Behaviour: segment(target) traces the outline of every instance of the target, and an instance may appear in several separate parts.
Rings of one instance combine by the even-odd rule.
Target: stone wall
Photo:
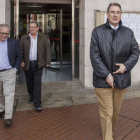
[[[94,14],[95,10],[106,11],[107,7],[108,7],[109,3],[116,2],[120,3],[122,7],[123,12],[127,11],[134,12],[139,12],[140,10],[140,1],[138,0],[80,0],[80,6],[79,10],[80,16],[79,14],[80,20],[80,47],[80,63],[79,61],[80,67],[80,81],[85,88],[93,88],[92,83],[92,76],[93,70],[90,61],[90,43],[91,33],[93,29],[94,27],[95,29],[95,19]],[[140,59],[137,64],[132,71],[132,85],[136,84],[140,84]]]
[[[0,0],[0,7],[1,5],[0,12],[0,24],[5,23],[9,25],[10,25],[10,0]]]

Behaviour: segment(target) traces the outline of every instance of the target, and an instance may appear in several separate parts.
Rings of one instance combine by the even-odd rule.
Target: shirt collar
[[[29,36],[32,37],[30,33],[29,32]],[[36,38],[38,36],[38,32],[37,31],[37,35]]]
[[[120,28],[119,27],[119,23],[117,27],[115,27],[109,23],[111,27],[111,28],[116,29]]]
[[[7,39],[3,42],[0,41],[0,44],[3,44],[7,42]]]

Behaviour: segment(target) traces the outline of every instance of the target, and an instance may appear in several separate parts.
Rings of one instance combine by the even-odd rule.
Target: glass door
[[[62,9],[58,10],[57,11],[57,12],[52,14],[48,14],[45,16],[47,16],[46,20],[47,18],[47,23],[46,28],[50,44],[51,54],[51,66],[50,64],[49,68],[57,70],[62,71],[62,25],[63,27],[62,22]]]

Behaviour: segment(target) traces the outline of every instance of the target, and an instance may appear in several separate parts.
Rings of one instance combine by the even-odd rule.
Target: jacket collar
[[[40,32],[38,32],[38,38],[40,38],[44,36],[45,35]],[[28,33],[24,36],[28,39],[30,39],[29,33]]]
[[[108,18],[105,24],[108,28],[112,29],[110,25]],[[118,28],[119,30],[122,26],[122,21],[120,20],[119,24],[119,28]]]
[[[7,38],[7,43],[8,55],[9,56],[12,48],[11,45],[10,38]]]

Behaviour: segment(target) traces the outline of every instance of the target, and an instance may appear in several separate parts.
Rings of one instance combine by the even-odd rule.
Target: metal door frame
[[[74,49],[74,44],[75,46],[74,41],[75,35],[74,34],[75,26],[74,28],[75,18],[75,0],[71,0],[72,6],[72,80],[74,80],[75,70],[75,62]]]
[[[26,0],[20,0],[20,2],[25,3],[46,3],[59,4],[71,4],[71,0],[30,0],[32,1]]]
[[[19,0],[16,0],[16,39],[19,40]]]
[[[63,20],[63,11],[64,10],[60,9],[60,71],[62,71],[62,34]]]

